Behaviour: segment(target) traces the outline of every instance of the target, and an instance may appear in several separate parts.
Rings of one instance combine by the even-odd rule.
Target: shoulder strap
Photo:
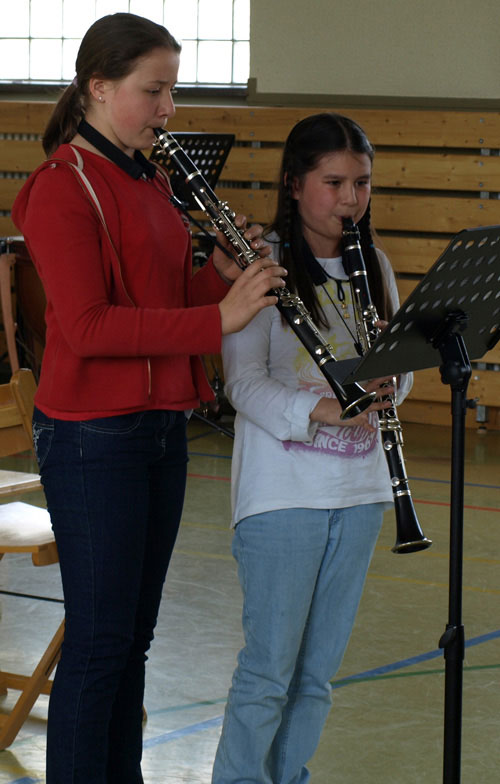
[[[92,200],[103,225],[107,232],[107,228],[104,216],[100,203],[93,187],[83,170],[83,160],[81,155],[77,149],[70,145],[73,152],[77,160],[77,164],[75,165],[68,162],[73,168],[81,179],[87,190]]]
[[[103,227],[113,254],[116,261],[121,283],[126,295],[132,304],[135,304],[126,287],[123,278],[120,259],[107,226],[103,211],[96,193],[90,181],[83,170],[83,159],[78,150],[70,144],[70,146],[76,158],[77,163],[75,164],[63,158],[50,158],[48,163],[62,163],[68,166],[78,180],[92,205]]]

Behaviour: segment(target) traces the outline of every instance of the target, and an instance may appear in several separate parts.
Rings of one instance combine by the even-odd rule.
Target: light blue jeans
[[[339,667],[351,633],[369,565],[382,523],[384,503],[333,510],[293,509],[276,511],[248,517],[237,525],[233,541],[233,554],[238,563],[238,573],[243,592],[243,627],[245,646],[240,652],[229,692],[222,731],[213,771],[213,784],[304,784],[310,779],[306,764],[315,751],[331,705],[331,681]]]

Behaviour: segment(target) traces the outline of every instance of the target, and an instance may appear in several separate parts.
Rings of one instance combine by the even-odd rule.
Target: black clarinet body
[[[300,298],[285,288],[271,290],[278,299],[276,306],[325,377],[341,405],[343,419],[348,419],[361,413],[369,406],[375,397],[375,393],[367,393],[357,382],[344,386],[335,377],[336,360],[332,348],[318,330],[304,304]],[[167,153],[190,187],[196,201],[208,217],[215,229],[223,233],[228,240],[234,252],[234,259],[242,270],[261,257],[252,248],[234,222],[235,215],[225,202],[221,203],[194,163],[171,134],[166,130],[155,129],[156,140],[155,145]]]
[[[396,553],[410,553],[425,549],[433,543],[424,535],[418,521],[409,486],[403,455],[403,441],[402,430],[393,396],[388,394],[383,400],[390,400],[391,404],[389,408],[378,411],[379,426],[390,475],[396,514],[397,538],[392,551]],[[351,219],[343,219],[343,264],[350,281],[358,340],[363,353],[369,350],[380,331],[377,325],[379,318],[371,297],[365,263],[361,247],[358,228]]]

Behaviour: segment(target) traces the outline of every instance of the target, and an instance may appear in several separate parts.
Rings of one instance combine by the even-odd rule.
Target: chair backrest
[[[17,243],[15,248],[14,285],[16,305],[16,331],[17,351],[21,366],[30,368],[34,372],[35,380],[39,380],[42,358],[45,345],[45,333],[46,329],[45,318],[46,298],[42,284],[35,267],[24,243]]]
[[[32,369],[36,382],[39,378],[45,342],[45,319],[46,297],[41,281],[22,237],[10,237],[0,241],[0,299],[3,326],[11,372],[15,373],[21,367]],[[12,294],[12,284],[14,284],[15,303]]]
[[[32,371],[28,369],[22,369],[14,373],[9,383],[0,384],[0,458],[31,450],[33,446],[31,424],[34,404],[33,400],[36,389],[36,384]]]

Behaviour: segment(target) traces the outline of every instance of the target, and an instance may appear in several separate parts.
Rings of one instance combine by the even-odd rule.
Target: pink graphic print
[[[356,458],[371,453],[376,446],[379,435],[378,430],[374,432],[369,432],[361,426],[353,426],[345,425],[338,427],[325,425],[319,427],[311,444],[295,441],[282,441],[285,451],[311,452],[345,458]],[[314,362],[302,346],[298,345],[294,364],[299,381],[299,388],[323,396],[334,397],[334,394]],[[338,343],[333,347],[336,358],[344,358],[352,348],[348,341],[344,343]],[[371,424],[378,425],[378,417],[375,412],[371,412],[370,417]]]

